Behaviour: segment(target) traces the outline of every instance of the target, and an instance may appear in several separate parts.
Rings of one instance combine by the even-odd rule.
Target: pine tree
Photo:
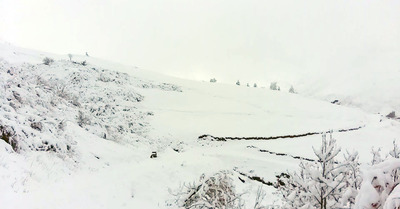
[[[296,93],[292,85],[289,90],[289,93]]]
[[[313,148],[317,160],[313,162],[306,162],[302,161],[300,164],[300,172],[291,174],[291,177],[285,180],[284,186],[278,188],[282,192],[284,204],[284,208],[317,208],[324,209],[341,207],[341,198],[346,190],[347,174],[346,175],[347,167],[346,162],[342,163],[335,160],[341,149],[336,147],[336,140],[330,135],[329,141],[324,133],[322,140],[322,146],[318,149]]]

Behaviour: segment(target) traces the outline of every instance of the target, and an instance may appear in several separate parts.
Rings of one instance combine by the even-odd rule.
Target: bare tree
[[[263,185],[259,186],[256,194],[256,198],[255,202],[254,209],[260,209],[264,208],[261,204],[264,199],[266,195],[265,191],[263,190],[262,186]]]

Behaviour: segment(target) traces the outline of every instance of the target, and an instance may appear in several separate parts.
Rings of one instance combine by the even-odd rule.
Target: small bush
[[[211,83],[216,83],[218,81],[214,78],[213,78],[211,79],[210,80]]]
[[[278,90],[279,92],[280,88],[277,84],[277,82],[271,82],[270,87],[271,90]]]
[[[0,125],[0,139],[6,142],[6,143],[11,145],[12,149],[16,152],[18,152],[19,149],[18,144],[15,138],[15,132],[13,128],[8,126],[4,126]]]
[[[225,171],[221,171],[209,177],[207,177],[203,174],[200,178],[199,182],[187,185],[184,186],[179,193],[178,205],[184,208],[191,208],[195,209],[206,208],[244,208],[241,202],[240,195],[236,194],[234,186],[229,172]]]
[[[43,129],[43,124],[40,122],[32,122],[31,124],[31,128],[36,129],[34,130],[42,131]]]
[[[48,65],[52,64],[54,61],[52,58],[46,57],[43,59],[43,64]]]
[[[77,122],[80,127],[84,127],[86,125],[90,125],[91,123],[90,119],[81,111],[79,111],[77,118]]]
[[[6,128],[0,125],[0,132],[1,136],[0,138],[8,144],[10,144],[11,133],[10,132],[6,130]]]
[[[399,199],[400,191],[400,179],[399,175],[400,171],[400,148],[397,143],[393,140],[393,147],[386,157],[381,157],[380,149],[376,150],[372,150],[373,158],[370,166],[366,167],[363,176],[361,186],[355,199],[355,209],[374,208],[393,209],[397,209],[400,203]]]

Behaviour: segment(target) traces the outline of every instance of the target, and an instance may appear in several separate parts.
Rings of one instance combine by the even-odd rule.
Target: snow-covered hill
[[[400,85],[398,85],[398,81],[400,78],[400,69],[398,65],[391,66],[385,63],[382,66],[370,67],[376,70],[371,70],[370,68],[362,69],[355,68],[354,70],[344,72],[339,70],[339,73],[334,71],[321,73],[317,72],[311,73],[306,73],[296,78],[297,90],[303,95],[331,102],[337,100],[342,105],[359,108],[370,113],[378,113],[385,116],[394,111],[397,113],[397,117],[399,117],[400,109],[400,94],[397,93],[400,91]]]
[[[0,47],[0,126],[1,131],[0,150],[0,208],[175,208],[176,191],[183,183],[196,181],[203,173],[212,174],[221,170],[227,170],[233,173],[236,188],[245,201],[246,208],[251,208],[254,204],[257,189],[261,182],[246,179],[244,183],[238,177],[244,178],[240,172],[261,177],[266,181],[275,181],[275,174],[296,169],[299,161],[290,155],[314,159],[311,147],[320,145],[321,135],[317,134],[295,138],[280,138],[273,140],[242,140],[212,141],[211,137],[197,138],[205,134],[217,137],[268,137],[296,135],[334,130],[334,136],[342,148],[359,151],[362,163],[371,160],[370,150],[372,146],[389,149],[393,140],[400,138],[400,123],[360,109],[331,104],[330,102],[305,97],[301,95],[258,88],[184,80],[166,76],[85,56],[73,55],[71,63],[67,55],[58,55],[33,51],[2,43]],[[264,199],[263,205],[278,203],[274,188],[264,186],[268,198]],[[314,93],[311,89],[307,94],[317,98],[331,98],[331,92]],[[342,88],[333,88],[331,83],[321,82],[319,89],[329,88],[339,95]],[[55,61],[49,65],[41,64],[44,57],[52,57]],[[157,158],[150,158],[151,152],[157,152]],[[360,84],[354,92],[366,87]],[[289,155],[276,155],[270,153],[284,153]],[[80,64],[86,59],[87,65]],[[362,103],[362,108],[370,105]],[[259,152],[266,149],[271,152]]]

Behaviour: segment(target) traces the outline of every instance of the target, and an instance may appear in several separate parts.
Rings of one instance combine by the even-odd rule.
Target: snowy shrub
[[[356,198],[356,202],[355,207],[357,209],[379,209],[397,209],[397,207],[388,207],[394,204],[397,198],[397,205],[399,202],[399,192],[397,186],[400,182],[399,181],[400,163],[400,159],[391,158],[377,164],[372,165],[363,171],[363,180],[360,191]]]
[[[255,89],[257,86],[257,84],[255,82],[253,86]]]
[[[380,153],[381,149],[382,148],[379,148],[376,150],[375,151],[373,147],[371,150],[371,154],[373,155],[371,163],[371,165],[374,165],[379,163],[383,161],[383,160]]]
[[[64,157],[75,157],[77,145],[72,129],[80,126],[85,128],[80,131],[85,131],[96,136],[126,144],[135,144],[140,141],[147,143],[155,143],[150,140],[142,140],[147,130],[148,122],[147,118],[151,116],[147,111],[142,111],[136,106],[145,98],[137,92],[137,88],[147,87],[167,91],[182,91],[179,86],[166,83],[159,83],[152,81],[145,81],[132,77],[125,73],[115,72],[100,68],[93,68],[65,60],[61,60],[53,63],[49,66],[43,65],[32,65],[27,63],[16,65],[8,63],[0,59],[0,85],[2,89],[0,96],[0,124],[3,128],[0,132],[0,142],[9,144],[11,148],[20,153],[34,151],[57,152],[57,156]],[[104,81],[109,81],[106,86],[100,79],[104,74]]]
[[[159,84],[151,83],[141,83],[137,85],[137,86],[141,88],[153,88],[160,89],[166,91],[171,91],[182,92],[182,91],[181,87],[172,84],[164,83]]]
[[[51,58],[47,57],[46,56],[43,60],[43,64],[48,65],[49,65],[55,61]]]
[[[36,130],[41,131],[43,130],[43,126],[42,122],[31,122],[31,126],[30,124],[31,128],[32,128]]]
[[[6,126],[4,126],[0,124],[0,139],[4,141],[8,144],[10,144],[12,148],[14,151],[18,151],[17,141],[15,137],[15,132],[12,127]]]
[[[0,125],[0,132],[1,136],[0,138],[8,144],[10,144],[11,133],[4,127]]]
[[[238,80],[237,79],[236,85],[240,85],[240,81]]]
[[[84,127],[85,125],[89,125],[91,124],[90,121],[89,117],[85,115],[82,111],[79,111],[78,114],[77,118],[77,122],[80,127]]]
[[[213,78],[211,79],[210,80],[211,83],[216,83],[218,81],[214,78]]]
[[[335,139],[333,139],[331,134],[329,141],[324,133],[322,140],[322,146],[318,149],[313,148],[313,149],[318,161],[310,162],[306,162],[302,161],[300,164],[300,172],[290,174],[290,177],[281,179],[284,182],[277,188],[283,195],[284,208],[292,209],[303,208],[319,208],[323,209],[332,208],[337,208],[351,203],[347,203],[354,196],[353,192],[357,189],[348,189],[357,185],[357,162],[353,163],[354,168],[350,170],[348,161],[358,159],[357,154],[348,155],[344,162],[339,162],[335,159],[340,152],[340,148],[337,148]]]
[[[248,82],[246,86],[249,87],[250,87],[249,83]]]
[[[203,174],[198,182],[198,183],[185,184],[180,190],[182,190],[177,194],[174,195],[178,198],[176,202],[180,207],[198,209],[203,208],[236,209],[243,208],[243,205],[241,203],[240,195],[236,194],[234,185],[232,183],[231,173],[227,171],[221,171],[208,177]]]
[[[396,186],[392,191],[386,200],[383,209],[399,209],[400,207],[400,187],[398,187]]]
[[[46,73],[54,75],[54,71],[49,71],[47,67],[43,67],[43,65],[35,65],[25,64],[15,67],[7,63],[0,61],[0,83],[6,81],[7,85],[4,86],[3,97],[0,97],[0,125],[4,128],[6,128],[7,134],[0,134],[3,136],[10,135],[9,143],[14,151],[19,153],[29,151],[56,151],[60,153],[68,154],[67,146],[71,147],[74,141],[69,138],[69,135],[64,133],[58,129],[59,120],[68,117],[70,109],[66,101],[55,93],[57,91],[53,84],[58,82],[52,82],[44,76]],[[2,69],[12,69],[8,73]]]
[[[380,149],[376,150],[372,150],[373,158],[371,165],[363,169],[363,180],[355,202],[355,209],[397,209],[400,205],[400,187],[398,187],[400,180],[400,150],[395,140],[393,143],[393,148],[386,157],[383,159],[380,154]]]
[[[345,183],[346,183],[346,188],[343,195],[341,199],[342,206],[348,206],[350,209],[355,203],[355,199],[361,186],[362,180],[360,173],[360,166],[358,152],[350,153],[351,152],[346,152],[344,156],[344,160],[343,164],[347,168],[345,173],[347,176]]]
[[[393,149],[389,152],[389,156],[393,157],[394,158],[400,158],[400,149],[395,140],[393,142]]]
[[[270,85],[270,89],[273,90],[278,90],[279,92],[280,88],[277,84],[277,82],[271,82]]]
[[[101,73],[98,79],[99,81],[106,82],[111,82],[115,80],[113,80],[104,73]]]

